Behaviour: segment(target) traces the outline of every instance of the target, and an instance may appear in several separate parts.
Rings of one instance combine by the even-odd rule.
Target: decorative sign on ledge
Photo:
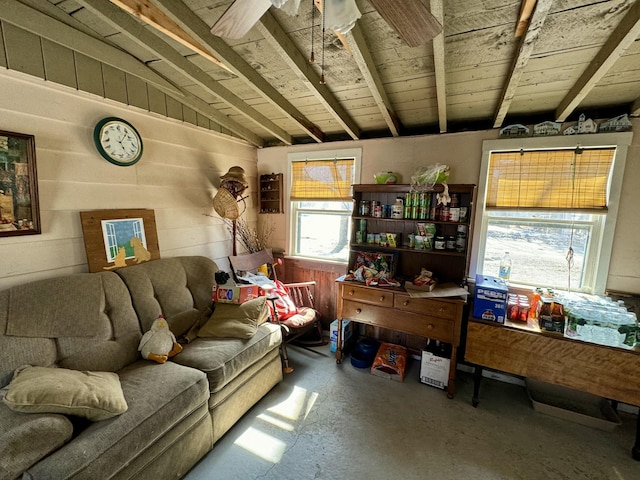
[[[156,227],[154,210],[144,209],[121,209],[117,210],[100,210],[80,212],[89,272],[96,272],[112,270],[160,258]]]

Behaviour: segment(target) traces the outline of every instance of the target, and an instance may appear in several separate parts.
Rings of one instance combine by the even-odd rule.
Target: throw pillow
[[[269,316],[269,309],[266,303],[266,297],[259,297],[240,304],[217,303],[214,311],[207,323],[199,330],[198,337],[235,338],[246,339],[250,338],[256,333],[258,326],[268,320]]]
[[[275,308],[278,314],[278,320],[283,321],[298,313],[298,309],[290,297],[286,287],[280,280],[275,280],[275,288],[269,290],[266,294],[268,298],[275,298]],[[273,303],[268,302],[269,307],[271,310],[271,314],[273,317]]]
[[[128,408],[120,383],[118,375],[112,372],[101,372],[81,371],[58,368],[26,366],[17,370],[9,386],[8,391],[3,401],[12,410],[25,413],[56,413],[79,416],[94,421],[107,419],[125,412]]]

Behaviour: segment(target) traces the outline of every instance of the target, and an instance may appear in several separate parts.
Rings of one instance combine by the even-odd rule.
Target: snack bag
[[[382,343],[379,348],[371,368],[371,374],[393,380],[402,382],[404,379],[407,356],[407,351],[406,347],[388,343]]]

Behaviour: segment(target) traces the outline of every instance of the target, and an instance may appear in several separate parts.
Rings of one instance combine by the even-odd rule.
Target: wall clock
[[[143,149],[143,145],[142,140],[138,132],[133,125],[122,119],[114,117],[107,117],[98,122],[94,129],[94,140],[96,147],[103,158],[112,163],[119,166],[130,166],[138,162],[142,155]]]

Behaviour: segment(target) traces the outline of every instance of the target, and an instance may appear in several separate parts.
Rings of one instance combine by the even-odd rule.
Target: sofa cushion
[[[32,465],[63,445],[72,438],[73,426],[69,419],[62,415],[54,414],[33,414],[27,415],[10,411],[6,405],[0,402],[0,479],[13,479],[18,477]]]
[[[27,413],[56,413],[79,416],[94,421],[104,420],[120,414],[126,411],[127,407],[117,374],[110,372],[94,372],[70,370],[61,368],[54,368],[26,366],[17,370],[3,401],[12,411]]]
[[[46,366],[56,365],[75,370],[104,371],[115,371],[139,359],[137,348],[142,332],[126,286],[115,272],[96,273],[73,275],[74,284],[73,294],[78,297],[92,298],[97,302],[95,308],[96,316],[92,317],[93,333],[92,337],[69,337],[47,338],[0,335],[0,349],[2,356],[0,363],[0,385],[8,384],[15,369],[23,365]],[[14,287],[0,292],[0,334],[5,332],[15,308],[10,308]],[[36,317],[46,319],[51,306],[47,300],[35,295],[30,301],[32,314]],[[80,311],[72,320],[77,323],[85,322],[86,318]],[[96,282],[99,286],[99,296],[95,296]],[[52,278],[53,284],[59,284],[57,279]],[[93,306],[87,309],[94,311]],[[24,293],[25,289],[19,289]]]
[[[171,330],[177,338],[186,334],[194,322],[199,320],[201,312],[206,311],[211,303],[211,295],[215,273],[218,269],[214,261],[206,257],[193,256],[167,258],[144,263],[117,270],[128,288],[143,331],[148,331],[156,318],[162,314],[169,324]]]
[[[118,471],[137,459],[169,432],[173,435],[178,435],[180,429],[185,430],[192,428],[192,422],[183,421],[193,413],[205,408],[209,398],[206,377],[202,372],[170,362],[159,364],[145,360],[140,360],[117,372],[129,407],[123,414],[104,421],[92,423],[63,448],[37,463],[28,472],[31,478],[104,478],[107,471],[110,476],[117,476]]]
[[[199,329],[198,337],[235,338],[245,339],[250,338],[256,333],[258,326],[265,322],[269,317],[269,308],[266,302],[266,297],[262,296],[248,301],[241,304],[234,304],[220,303],[216,305],[213,313],[204,326]]]
[[[248,339],[222,338],[198,338],[184,346],[184,350],[173,358],[174,362],[195,368],[206,373],[209,381],[209,386],[212,393],[221,389],[241,373],[274,349],[278,349],[282,340],[280,327],[270,322],[266,322],[260,326],[252,337]]]

